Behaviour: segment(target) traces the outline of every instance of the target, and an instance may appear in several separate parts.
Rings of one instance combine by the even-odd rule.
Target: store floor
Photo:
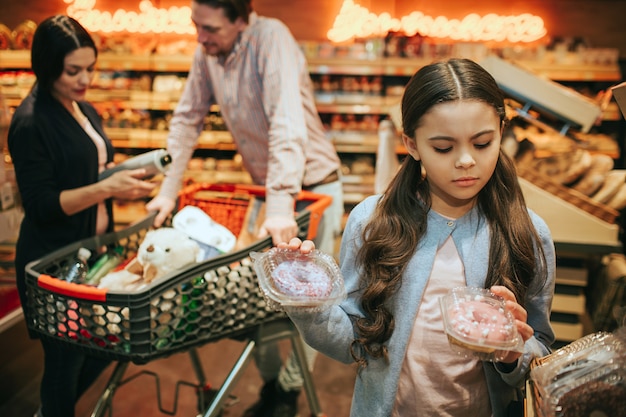
[[[197,396],[193,387],[184,384],[180,385],[177,404],[175,400],[176,384],[181,380],[194,384],[198,382],[195,376],[188,351],[160,359],[154,360],[144,365],[139,366],[131,364],[124,375],[125,383],[117,389],[113,398],[113,410],[112,417],[147,417],[172,415],[178,417],[194,417],[198,415]],[[348,417],[355,375],[354,368],[334,361],[322,355],[318,355],[313,373],[313,377],[319,402],[323,412],[330,417]],[[244,348],[244,343],[229,339],[225,339],[196,348],[209,384],[220,386]],[[234,403],[224,410],[223,417],[239,417],[247,407],[256,401],[261,382],[256,366],[251,360],[231,394],[237,399],[229,401]],[[0,417],[31,417],[38,406],[38,392],[40,373],[36,368],[35,374],[18,393],[0,405]],[[110,366],[107,370],[81,399],[77,407],[77,417],[86,417],[90,415],[98,399],[106,386],[114,366]],[[299,417],[306,417],[310,415],[306,396],[302,393],[299,399]],[[37,367],[37,351],[42,350],[36,341],[28,341],[30,350],[34,351],[31,362],[33,367]],[[157,381],[153,375],[145,374],[144,370],[158,375],[158,382],[160,386],[161,408],[170,413],[160,412],[157,390]],[[279,342],[280,351],[286,355],[291,345],[286,339]]]

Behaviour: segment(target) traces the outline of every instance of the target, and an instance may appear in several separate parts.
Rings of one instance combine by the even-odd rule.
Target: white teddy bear
[[[137,255],[124,269],[108,273],[100,281],[97,287],[123,292],[130,292],[140,290],[155,280],[165,276],[173,271],[180,270],[196,262],[200,249],[199,244],[183,232],[169,227],[163,227],[147,232],[138,249]],[[128,307],[120,308],[108,307],[108,313],[101,305],[93,305],[92,312],[83,312],[91,317],[95,324],[107,327],[109,333],[119,335],[122,331],[119,325],[123,318],[128,318]],[[151,309],[153,317],[160,312],[176,313],[176,311],[180,296],[175,290],[171,289],[161,295],[161,299],[153,302]],[[154,303],[158,301],[158,306]],[[102,318],[106,316],[106,321]]]
[[[120,291],[134,291],[140,289],[151,282],[172,272],[183,268],[196,262],[200,249],[198,243],[179,230],[168,227],[148,231],[139,247],[137,257],[130,262],[124,269],[107,274],[100,281],[97,287]]]

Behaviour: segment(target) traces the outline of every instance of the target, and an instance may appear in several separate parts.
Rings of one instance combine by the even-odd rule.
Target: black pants
[[[41,340],[44,352],[44,371],[40,389],[40,395],[42,407],[42,416],[47,417],[73,417],[75,413],[75,405],[80,397],[93,383],[112,361],[89,356],[73,349],[69,349],[61,344],[45,340]]]

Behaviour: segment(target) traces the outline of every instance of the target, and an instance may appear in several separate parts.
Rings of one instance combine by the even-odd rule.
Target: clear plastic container
[[[626,346],[620,338],[613,334],[605,332],[598,332],[583,337],[541,359],[541,364],[531,370],[530,377],[541,397],[541,410],[545,416],[566,417],[571,415],[592,416],[616,416],[626,410]]]
[[[451,290],[444,296],[439,299],[443,317],[444,328],[451,346],[456,352],[463,355],[496,362],[501,360],[511,351],[523,352],[523,340],[517,331],[514,318],[511,313],[506,310],[504,300],[485,289],[472,287],[458,287]]]
[[[270,307],[277,310],[294,311],[305,309],[315,311],[320,311],[345,299],[346,293],[342,274],[335,260],[330,256],[317,250],[304,254],[295,250],[273,248],[266,252],[253,252],[249,254],[254,261],[254,268],[257,274],[259,286]]]

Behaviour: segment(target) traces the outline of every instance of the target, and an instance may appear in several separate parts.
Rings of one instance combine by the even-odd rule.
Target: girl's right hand
[[[301,253],[305,254],[309,253],[315,249],[315,245],[313,241],[309,240],[305,240],[303,241],[296,237],[294,237],[288,242],[282,242],[277,245],[278,248],[283,249],[296,250],[300,250]]]

